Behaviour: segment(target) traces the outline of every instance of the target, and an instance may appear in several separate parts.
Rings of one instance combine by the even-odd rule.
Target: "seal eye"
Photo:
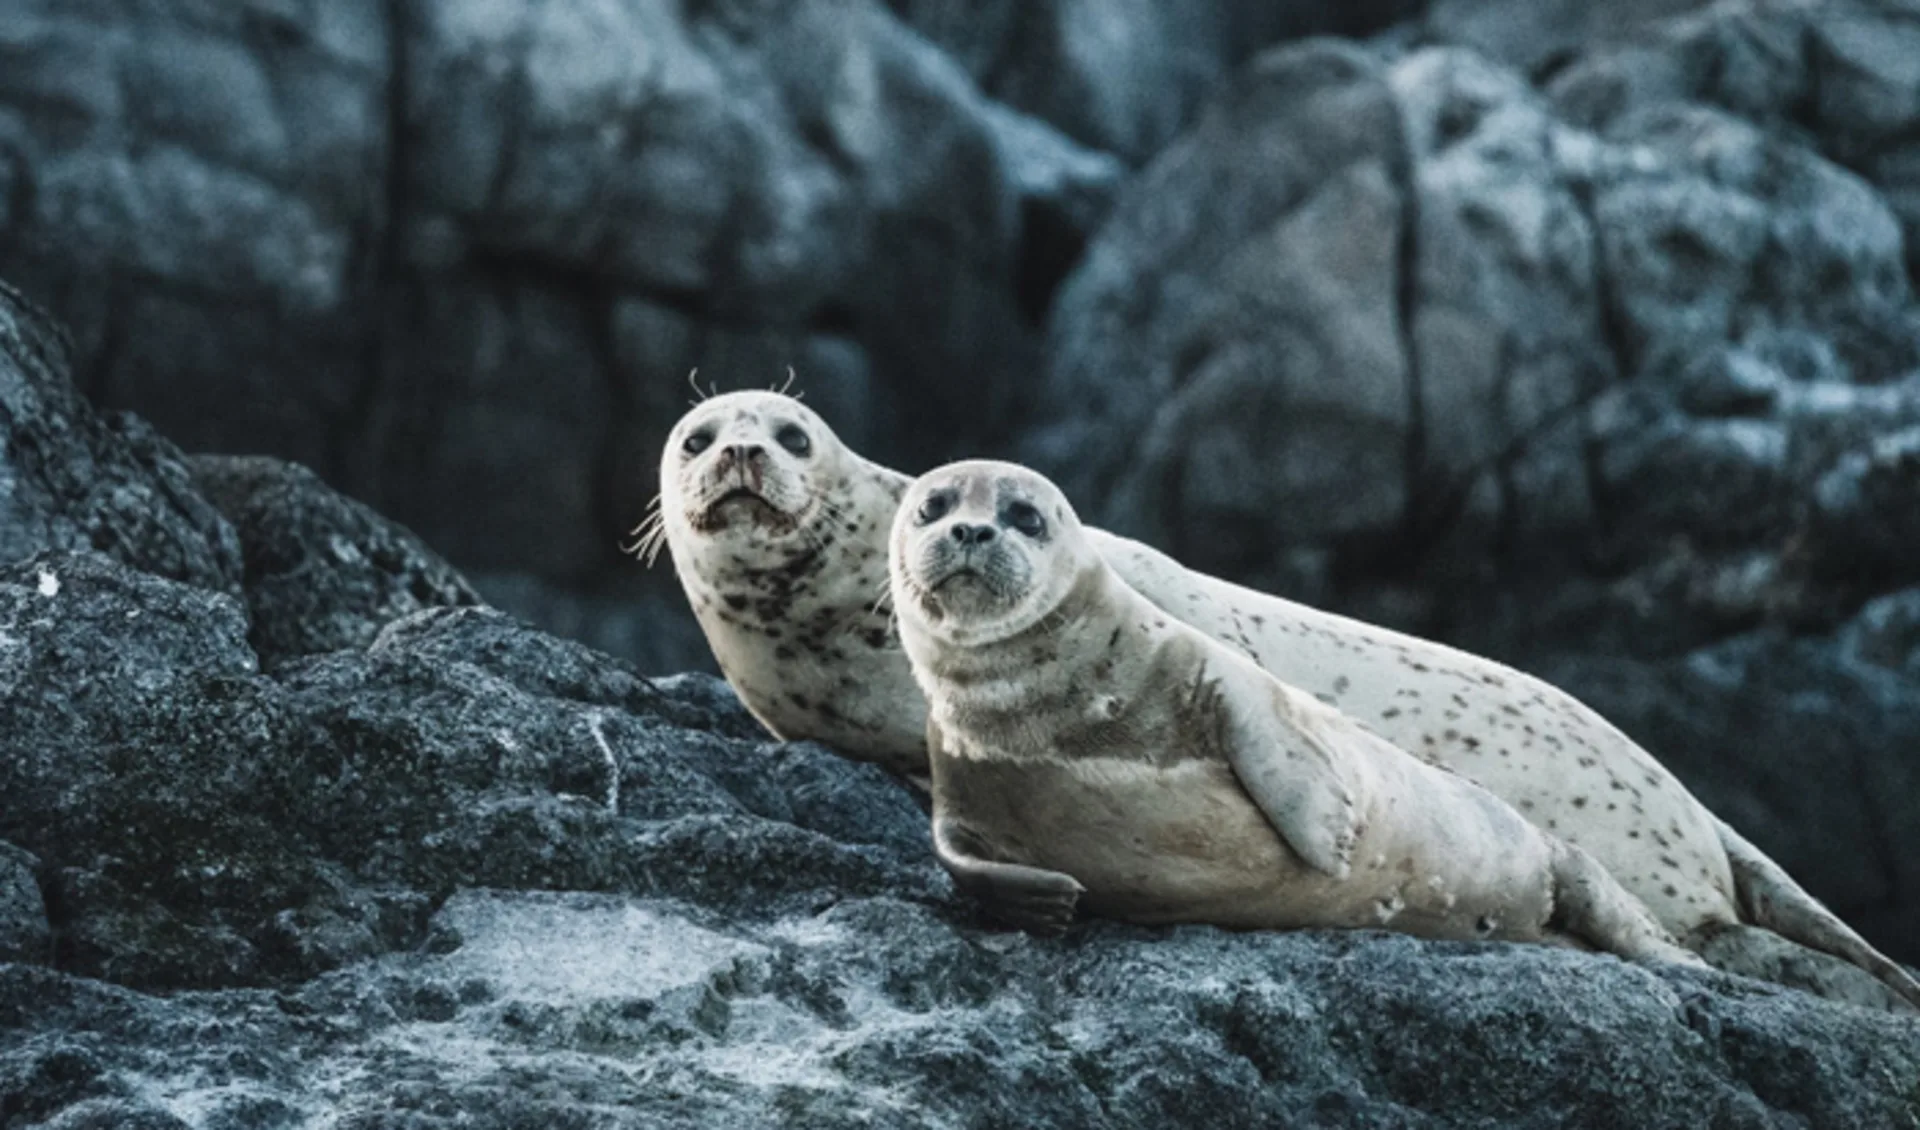
[[[916,512],[917,521],[923,525],[936,521],[949,512],[952,502],[950,494],[943,492],[932,495],[925,499]]]
[[[804,457],[811,451],[811,442],[806,432],[796,424],[787,423],[776,430],[774,438],[782,447],[795,456]]]
[[[1012,502],[1003,511],[1003,520],[1014,529],[1028,538],[1039,538],[1046,532],[1046,523],[1043,517],[1035,507],[1025,502]]]
[[[711,431],[703,429],[692,433],[683,442],[682,449],[688,455],[697,455],[710,447],[715,437]]]

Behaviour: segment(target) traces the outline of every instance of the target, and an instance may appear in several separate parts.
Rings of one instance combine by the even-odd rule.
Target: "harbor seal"
[[[818,740],[906,777],[925,777],[924,708],[884,603],[886,537],[906,478],[865,461],[845,447],[819,417],[794,398],[774,392],[734,392],[702,400],[672,428],[661,460],[658,506],[638,531],[634,550],[649,555],[663,545],[721,670],[747,708],[778,738]]]
[[[935,852],[962,888],[988,887],[1038,929],[1062,929],[1076,902],[1098,915],[1149,924],[1192,922],[1251,928],[1384,927],[1433,938],[1574,942],[1633,959],[1700,965],[1591,856],[1534,826],[1493,795],[1392,745],[1366,727],[1277,679],[1241,654],[1166,614],[1120,580],[1091,544],[1062,493],[1041,475],[1011,464],[977,461],[949,465],[923,476],[907,493],[891,532],[890,576],[899,631],[917,683],[927,695]]]
[[[1712,814],[1666,768],[1614,726],[1563,690],[1498,662],[1198,574],[1140,543],[1085,526],[1083,534],[1123,581],[1161,609],[1412,753],[1478,783],[1544,830],[1589,852],[1673,934],[1720,967],[1867,1004],[1920,1003],[1920,985],[1841,922],[1766,856]],[[662,457],[660,505],[635,547],[647,553],[664,544],[720,664],[743,701],[778,737],[814,739],[924,782],[926,708],[884,611],[871,603],[887,592],[887,537],[909,477],[863,459],[842,444],[823,420],[789,397],[740,391],[701,401],[674,428]],[[714,518],[715,484],[753,485],[745,471],[718,477],[718,454],[692,436],[725,429],[768,451],[761,482],[799,520],[771,522],[738,497]],[[794,457],[774,439],[775,420],[794,423],[808,435],[810,459]]]

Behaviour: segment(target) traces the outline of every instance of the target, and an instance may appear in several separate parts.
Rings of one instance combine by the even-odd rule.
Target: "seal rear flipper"
[[[1698,967],[1707,965],[1698,956],[1678,945],[1656,921],[1646,907],[1623,888],[1593,857],[1579,847],[1551,838],[1554,913],[1548,924],[1606,951],[1638,962],[1659,961]]]
[[[1342,735],[1327,728],[1315,717],[1295,709],[1288,697],[1293,692],[1263,671],[1251,671],[1264,681],[1267,693],[1213,694],[1208,698],[1219,714],[1224,751],[1239,783],[1287,845],[1310,867],[1344,881],[1351,872],[1352,857],[1361,832],[1358,799]]]
[[[1920,1009],[1920,981],[1898,964],[1883,955],[1803,889],[1782,868],[1721,820],[1715,819],[1715,824],[1731,865],[1737,903],[1747,923],[1767,929],[1794,943],[1846,960],[1873,975],[1914,1009]]]

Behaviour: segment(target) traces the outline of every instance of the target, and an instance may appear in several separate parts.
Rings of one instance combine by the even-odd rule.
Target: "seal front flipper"
[[[958,888],[974,898],[990,916],[1032,933],[1048,936],[1062,934],[1072,922],[1078,898],[1085,888],[1068,874],[1028,866],[994,861],[979,855],[975,839],[957,822],[937,810],[931,827],[935,854]]]
[[[990,859],[987,846],[948,811],[938,784],[948,756],[937,724],[929,718],[925,734],[935,786],[931,830],[935,856],[958,888],[980,903],[988,915],[1020,929],[1046,936],[1062,934],[1071,923],[1083,885],[1066,873]]]
[[[1339,745],[1340,735],[1327,730],[1289,699],[1293,692],[1263,672],[1250,669],[1245,672],[1229,671],[1220,677],[1259,680],[1264,686],[1247,688],[1246,694],[1222,694],[1216,680],[1206,696],[1217,714],[1225,754],[1240,784],[1288,846],[1313,868],[1341,880],[1349,877],[1355,845],[1361,832],[1356,780]]]

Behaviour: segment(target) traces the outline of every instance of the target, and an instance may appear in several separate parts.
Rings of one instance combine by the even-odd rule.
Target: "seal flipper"
[[[957,887],[975,899],[989,915],[1029,932],[1047,936],[1062,934],[1072,922],[1079,895],[1086,889],[1066,873],[985,859],[971,850],[971,836],[949,816],[935,815],[932,832],[935,855]]]
[[[1845,960],[1869,972],[1915,1009],[1920,1009],[1920,980],[1879,952],[1809,894],[1776,863],[1716,817],[1715,824],[1732,868],[1737,903],[1746,922],[1773,932],[1793,942]]]
[[[1223,749],[1240,784],[1288,846],[1311,867],[1339,879],[1347,879],[1360,829],[1358,799],[1335,734],[1324,732],[1315,719],[1289,701],[1290,689],[1263,672],[1248,670],[1248,680],[1257,674],[1264,687],[1249,687],[1248,695],[1220,695],[1216,684],[1210,697],[1219,712]]]
[[[1072,921],[1079,896],[1086,889],[1069,874],[990,859],[978,837],[946,811],[936,786],[933,803],[931,835],[935,856],[957,887],[982,905],[989,915],[1028,932],[1050,937],[1064,932]],[[936,783],[945,754],[937,727],[930,719],[926,729],[928,749]]]
[[[1549,837],[1553,855],[1551,875],[1555,911],[1549,924],[1614,955],[1638,962],[1661,961],[1701,968],[1708,967],[1698,956],[1677,944],[1657,922],[1649,910],[1622,887],[1588,852],[1556,838]]]

